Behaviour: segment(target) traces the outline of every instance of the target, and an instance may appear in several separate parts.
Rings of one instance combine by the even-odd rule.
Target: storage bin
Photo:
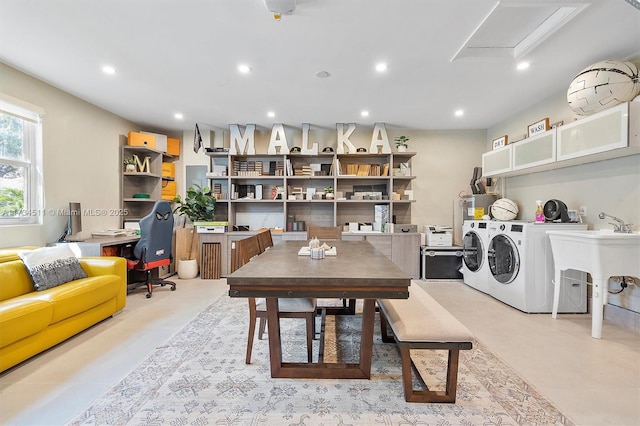
[[[169,155],[177,157],[181,156],[180,155],[180,141],[179,139],[171,138],[167,138],[167,149],[166,154]]]
[[[162,176],[164,177],[175,178],[175,163],[163,162],[162,165]]]
[[[162,186],[162,199],[172,199],[176,196],[177,192],[177,186],[175,181],[163,181]],[[166,197],[171,197],[169,198],[164,198]]]
[[[148,135],[155,136],[155,149],[164,153],[166,153],[167,149],[167,136],[165,135],[149,132],[144,132],[143,130],[142,134]]]
[[[421,279],[460,279],[464,278],[460,270],[462,266],[462,254],[463,248],[455,246],[453,247],[443,247],[421,246]]]
[[[134,132],[128,132],[127,144],[131,146],[143,146],[148,148],[155,149],[156,147],[156,139],[155,135],[151,134]]]

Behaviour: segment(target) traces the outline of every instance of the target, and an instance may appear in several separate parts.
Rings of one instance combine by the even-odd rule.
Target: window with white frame
[[[0,226],[5,225],[28,224],[42,223],[43,211],[42,147],[42,125],[41,121],[42,111],[38,108],[0,94]]]

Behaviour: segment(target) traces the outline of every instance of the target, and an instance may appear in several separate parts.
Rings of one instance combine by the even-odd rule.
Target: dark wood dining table
[[[370,378],[371,370],[376,299],[408,298],[411,278],[388,258],[366,241],[331,241],[330,245],[336,247],[337,256],[327,256],[323,259],[313,259],[308,255],[298,255],[299,250],[307,243],[303,241],[282,241],[226,277],[230,297],[266,297],[271,376],[275,378]],[[278,311],[278,298],[322,298],[363,299],[362,323],[359,362],[355,363],[340,362],[332,363],[323,362],[299,363],[283,362]]]

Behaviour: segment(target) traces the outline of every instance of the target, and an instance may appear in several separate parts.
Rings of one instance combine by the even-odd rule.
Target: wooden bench
[[[419,286],[414,284],[410,288],[410,297],[406,299],[378,299],[380,314],[381,333],[383,342],[396,342],[400,350],[402,366],[402,374],[405,397],[406,402],[422,402],[455,403],[456,396],[459,350],[468,350],[472,348],[473,335],[469,330]],[[448,362],[445,391],[429,390],[410,356],[411,349],[436,349],[448,351]],[[413,370],[421,385],[421,389],[413,389]],[[388,335],[387,323],[392,328],[393,336]]]

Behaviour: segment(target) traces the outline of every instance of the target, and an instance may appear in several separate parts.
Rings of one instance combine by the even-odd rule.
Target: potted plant
[[[125,172],[131,172],[129,173],[135,172],[137,171],[135,158],[131,157],[127,157],[123,162],[125,166]]]
[[[398,137],[394,138],[398,153],[399,152],[405,152],[408,146],[408,144],[409,138],[403,135]]]
[[[209,221],[213,220],[215,209],[216,199],[209,187],[202,188],[197,183],[189,187],[184,199],[178,194],[172,201],[178,205],[174,210],[174,213],[177,212],[188,217],[192,222],[205,221]]]
[[[334,195],[332,186],[326,186],[324,189],[325,193],[325,197],[327,200],[331,200],[334,199]]]
[[[184,199],[178,194],[172,201],[178,205],[173,212],[187,216],[192,223],[200,221],[211,221],[214,216],[216,200],[209,187],[203,188],[195,184],[188,189]],[[187,259],[178,259],[178,276],[182,279],[195,278],[198,273],[198,268],[197,259],[193,259],[194,247],[194,242],[197,244],[195,237],[195,228],[191,228],[187,231],[189,240],[187,254]]]

